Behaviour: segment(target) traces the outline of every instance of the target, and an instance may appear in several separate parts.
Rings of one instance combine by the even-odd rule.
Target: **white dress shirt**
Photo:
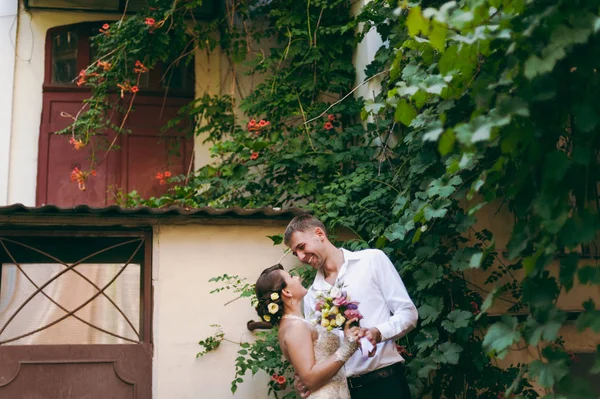
[[[364,357],[359,349],[348,361],[345,366],[347,377],[357,376],[404,360],[398,352],[394,341],[403,336],[417,325],[418,313],[398,273],[389,259],[382,251],[375,249],[370,249],[354,252],[342,249],[344,261],[338,273],[335,285],[342,283],[344,289],[349,295],[351,300],[359,302],[358,309],[364,318],[360,322],[360,326],[368,328],[375,327],[381,332],[382,342],[377,345],[377,351],[374,357]],[[325,279],[322,269],[319,269],[313,283],[304,299],[304,314],[308,320],[315,311],[316,297],[319,292],[327,292],[333,287]]]

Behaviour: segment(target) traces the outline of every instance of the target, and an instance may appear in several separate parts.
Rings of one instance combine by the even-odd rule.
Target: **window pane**
[[[66,31],[64,32],[57,32],[52,35],[52,83],[62,83],[67,84],[74,83],[73,81],[79,73],[77,70],[77,46],[78,38],[75,31]]]
[[[139,342],[138,336],[140,317],[140,286],[141,268],[139,264],[129,264],[113,283],[109,282],[123,269],[123,264],[81,264],[63,274],[44,287],[43,291],[51,300],[39,292],[10,320],[19,307],[35,292],[36,288],[14,264],[3,264],[0,276],[0,330],[5,329],[0,334],[0,344],[15,345],[72,344],[115,344]],[[22,269],[39,288],[67,268],[63,264],[21,264]],[[86,278],[101,289],[108,284],[103,296],[102,293],[85,306],[81,306],[99,292]],[[41,328],[43,330],[11,342],[4,342]],[[73,315],[62,318],[79,307]],[[54,325],[46,327],[55,321],[59,321]]]
[[[164,75],[164,79],[161,80],[161,84],[164,89],[168,86],[169,90],[188,92],[194,92],[194,72],[193,67],[194,63],[192,62],[186,64],[182,61],[176,65],[166,64],[170,69]]]

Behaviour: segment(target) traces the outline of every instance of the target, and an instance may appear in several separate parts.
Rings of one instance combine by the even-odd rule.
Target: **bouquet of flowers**
[[[314,325],[320,325],[330,331],[333,329],[343,329],[347,320],[357,319],[359,320],[363,318],[358,309],[359,302],[351,300],[347,292],[340,286],[335,286],[328,292],[322,292],[317,295],[317,302],[315,308],[315,312],[311,320]]]

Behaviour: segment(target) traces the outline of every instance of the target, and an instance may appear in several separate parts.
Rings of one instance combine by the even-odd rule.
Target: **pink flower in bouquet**
[[[316,302],[315,309],[317,311],[321,311],[323,307],[324,303],[325,305],[325,301],[324,299],[320,299]]]
[[[333,299],[333,304],[336,306],[344,306],[348,304],[349,302],[347,299],[347,295],[345,292],[341,292],[343,293],[339,296]]]
[[[344,317],[345,315],[346,319],[350,320],[355,318],[359,320],[363,318],[358,309],[348,309],[344,312]]]

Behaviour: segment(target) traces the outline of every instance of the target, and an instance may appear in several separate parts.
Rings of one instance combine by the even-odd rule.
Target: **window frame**
[[[91,229],[87,228],[81,229],[46,229],[42,228],[17,230],[18,229],[6,229],[6,227],[0,227],[0,237],[14,238],[17,237],[30,237],[42,239],[46,237],[55,237],[67,239],[74,237],[79,237],[100,239],[105,238],[140,238],[143,242],[142,248],[140,248],[142,259],[140,263],[140,298],[139,342],[135,343],[124,343],[116,345],[128,345],[153,344],[152,320],[153,314],[152,258],[152,246],[153,244],[152,231],[140,229],[130,230],[117,230]],[[69,251],[69,244],[65,243],[63,248],[59,251],[63,253]],[[0,271],[0,288],[2,274]],[[85,344],[96,346],[97,344]],[[1,252],[5,251],[0,247]],[[1,348],[7,345],[0,345]],[[2,266],[0,262],[0,270]]]
[[[89,21],[59,26],[52,28],[47,31],[45,42],[45,62],[44,71],[43,92],[91,92],[91,88],[85,85],[77,86],[74,75],[72,83],[52,83],[53,69],[53,61],[52,38],[55,33],[59,33],[71,31],[76,31],[78,40],[77,45],[76,71],[85,70],[92,62],[91,39],[91,33],[93,29],[97,28],[99,34],[99,30],[104,23],[114,23],[115,21],[100,20],[102,21]],[[167,66],[159,63],[149,73],[149,87],[145,88],[138,93],[138,96],[165,96],[171,98],[194,98],[195,92],[195,71],[193,59],[186,69],[183,63],[183,70],[188,72],[188,75],[184,78],[192,83],[182,89],[166,88],[162,86],[161,78]],[[117,93],[116,87],[114,92]]]

